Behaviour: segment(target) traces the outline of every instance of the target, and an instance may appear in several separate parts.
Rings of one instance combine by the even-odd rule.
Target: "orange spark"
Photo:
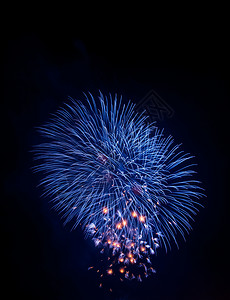
[[[126,226],[127,224],[127,220],[123,220],[123,226]]]
[[[122,224],[120,223],[119,222],[116,226],[117,229],[122,229]]]
[[[108,269],[107,272],[108,275],[112,275],[113,274],[113,270],[112,269]]]
[[[133,210],[132,215],[134,218],[137,217],[137,213],[134,211]]]
[[[123,273],[125,272],[124,268],[120,268],[119,272],[120,270],[120,273],[124,274]]]
[[[108,213],[108,208],[106,207],[103,208],[103,213],[106,214]]]
[[[141,215],[139,218],[140,222],[143,222],[141,223],[145,222],[145,216]]]

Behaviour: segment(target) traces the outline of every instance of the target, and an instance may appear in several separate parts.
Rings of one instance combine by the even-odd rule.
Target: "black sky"
[[[197,30],[193,29],[169,32],[165,34],[150,29],[146,35],[133,33],[123,35],[110,33],[103,36],[95,34],[94,38],[72,32],[28,30],[14,30],[7,35],[4,41],[4,97],[2,134],[4,155],[2,157],[4,167],[2,204],[3,208],[2,228],[5,254],[1,257],[7,267],[3,269],[8,295],[15,293],[25,299],[155,299],[197,299],[220,300],[228,298],[228,236],[227,197],[228,146],[229,113],[228,108],[229,84],[228,79],[229,67],[228,52],[225,32],[220,28],[205,26]],[[178,143],[183,142],[184,149],[196,157],[198,175],[206,191],[207,198],[203,199],[204,207],[198,215],[186,243],[181,240],[179,251],[175,246],[170,253],[159,252],[156,262],[157,274],[140,284],[118,286],[112,295],[107,295],[104,291],[99,289],[95,279],[86,269],[96,258],[95,250],[89,242],[84,240],[81,230],[70,231],[71,227],[63,227],[59,217],[52,209],[48,199],[41,198],[42,189],[37,188],[39,176],[32,173],[31,169],[33,162],[31,150],[40,140],[35,128],[45,122],[69,96],[79,99],[83,99],[83,92],[91,91],[96,96],[99,89],[104,93],[117,93],[137,103],[151,90],[157,92],[174,111],[173,116],[159,121],[159,127],[164,127],[167,134],[172,134]]]

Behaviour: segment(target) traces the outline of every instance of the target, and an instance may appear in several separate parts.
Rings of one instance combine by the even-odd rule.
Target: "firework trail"
[[[98,98],[100,105],[97,105],[95,100],[91,94],[86,95],[87,105],[73,100],[63,108],[58,111],[51,121],[40,129],[41,134],[47,138],[47,142],[36,147],[36,153],[35,157],[38,163],[34,170],[44,173],[44,178],[41,183],[45,189],[45,195],[51,197],[55,208],[65,219],[65,223],[72,221],[75,229],[80,223],[84,230],[86,237],[91,237],[101,253],[106,254],[107,264],[99,273],[100,277],[119,274],[121,281],[135,278],[140,281],[144,278],[155,272],[151,264],[151,256],[155,254],[157,248],[162,246],[167,250],[172,242],[177,243],[178,232],[184,237],[191,228],[190,222],[197,211],[198,201],[202,194],[199,182],[191,178],[195,172],[192,169],[191,156],[180,150],[180,145],[175,145],[172,136],[166,137],[153,123],[147,123],[147,117],[142,114],[137,114],[134,109],[135,105],[130,102],[126,105],[116,96],[105,97],[100,93]]]

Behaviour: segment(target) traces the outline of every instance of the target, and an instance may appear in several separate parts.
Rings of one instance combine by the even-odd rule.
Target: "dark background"
[[[3,123],[1,132],[3,153],[2,159],[4,168],[2,205],[3,218],[1,218],[3,233],[1,246],[6,251],[2,256],[2,273],[9,298],[14,294],[25,299],[154,299],[210,299],[229,299],[228,239],[229,235],[227,215],[227,174],[229,166],[227,141],[229,137],[228,78],[229,68],[227,38],[223,27],[206,26],[197,29],[191,28],[160,33],[155,28],[145,35],[129,34],[108,33],[102,36],[98,33],[92,38],[72,32],[57,30],[44,31],[15,29],[7,35],[4,41],[4,105],[2,109]],[[198,215],[186,243],[181,240],[179,251],[175,246],[167,254],[161,249],[155,260],[156,274],[141,283],[118,285],[111,294],[98,288],[98,283],[95,278],[87,269],[97,258],[95,249],[90,242],[85,240],[80,229],[72,231],[70,226],[63,227],[62,222],[57,214],[52,210],[48,199],[41,198],[42,189],[38,188],[39,175],[32,173],[33,160],[32,147],[41,141],[35,129],[46,121],[69,96],[84,100],[83,92],[89,91],[97,96],[99,88],[104,94],[117,93],[137,103],[151,90],[157,92],[174,111],[173,117],[159,120],[158,127],[165,127],[165,132],[174,136],[177,143],[183,142],[184,149],[194,155],[197,165],[198,177],[203,183],[207,197],[201,200],[204,206]]]

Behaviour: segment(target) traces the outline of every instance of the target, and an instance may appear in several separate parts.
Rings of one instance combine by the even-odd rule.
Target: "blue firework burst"
[[[118,270],[127,278],[134,278],[134,274],[128,271],[128,265],[138,263],[143,265],[144,273],[148,276],[149,271],[154,271],[150,265],[145,269],[150,260],[149,255],[154,254],[157,247],[164,245],[166,249],[170,247],[171,241],[177,242],[178,232],[185,238],[185,233],[192,229],[190,223],[197,211],[197,205],[202,194],[199,182],[192,178],[194,173],[190,155],[183,152],[180,145],[176,145],[171,136],[165,137],[162,130],[158,129],[153,123],[148,123],[146,115],[136,113],[134,109],[135,105],[130,102],[126,105],[116,96],[105,97],[100,93],[98,106],[92,95],[86,96],[86,106],[81,102],[72,100],[56,113],[50,122],[40,129],[41,134],[47,138],[47,142],[36,147],[37,171],[43,172],[44,178],[41,183],[45,189],[45,194],[51,198],[55,208],[65,219],[65,223],[72,221],[74,228],[80,224],[84,229],[86,236],[92,236],[96,246],[101,246],[103,252],[106,247],[111,250],[112,255],[117,255],[116,263],[125,265]],[[107,274],[113,273],[112,269],[107,269]]]

